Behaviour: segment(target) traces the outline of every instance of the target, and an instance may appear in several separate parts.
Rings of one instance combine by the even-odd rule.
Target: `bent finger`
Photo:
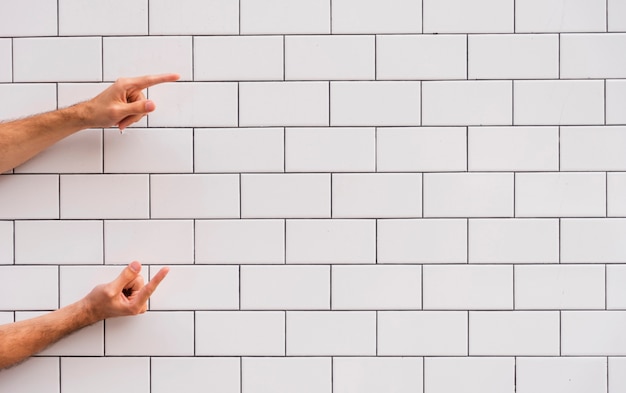
[[[120,274],[111,284],[117,292],[120,292],[136,279],[141,269],[141,265],[138,261],[134,261],[127,265],[124,269]]]

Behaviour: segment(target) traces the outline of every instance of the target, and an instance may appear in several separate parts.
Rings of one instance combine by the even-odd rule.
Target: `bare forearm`
[[[10,324],[0,326],[0,369],[19,363],[28,357],[39,352],[64,337],[80,329],[94,323],[98,320],[85,301],[81,300],[51,313],[39,317]]]

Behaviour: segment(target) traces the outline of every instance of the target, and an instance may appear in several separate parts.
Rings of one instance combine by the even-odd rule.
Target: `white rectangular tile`
[[[43,391],[54,393],[60,393],[59,380],[60,367],[58,358],[33,358],[26,361],[19,367],[3,370],[2,380],[0,380],[0,389],[7,392],[24,393]],[[36,378],[32,377],[36,374]]]
[[[622,109],[626,104],[626,80],[606,80],[606,124],[626,124],[626,114]]]
[[[181,389],[188,393],[199,393],[208,391],[218,391],[222,393],[240,393],[240,360],[236,358],[172,357],[156,357],[151,359],[151,393],[169,393]]]
[[[9,265],[14,263],[14,223],[11,221],[0,221],[0,265]]]
[[[59,218],[59,175],[5,175],[0,175],[0,218],[7,219],[52,219]]]
[[[240,113],[239,126],[327,126],[329,122],[329,91],[328,82],[244,82],[239,84],[239,109]]]
[[[8,38],[2,38],[0,41],[0,82],[11,82],[13,77],[13,73],[12,46],[12,40]]]
[[[374,220],[366,220],[317,219],[313,220],[286,220],[286,262],[296,264],[331,264],[354,263],[376,263],[376,224]]]
[[[61,266],[58,276],[60,306],[63,307],[80,300],[98,285],[111,282],[119,276],[126,266],[82,265],[74,265],[72,266]],[[147,281],[147,268],[143,266],[141,274]]]
[[[190,35],[221,34],[237,34],[239,30],[239,0],[210,0],[206,1],[188,0],[180,0],[174,3],[168,0],[150,0],[149,14],[150,22],[150,34],[159,35],[177,35],[181,34]]]
[[[465,171],[467,164],[466,154],[467,150],[466,129],[462,127],[404,127],[400,128],[378,128],[376,139],[377,172],[430,172]]]
[[[279,36],[222,36],[220,37],[195,37],[193,49],[194,53],[194,81],[206,80],[283,80],[283,37]]]
[[[283,220],[197,220],[195,228],[195,249],[196,263],[219,264],[275,264],[284,263],[285,224]]]
[[[626,11],[626,1],[622,0],[608,0],[607,4],[608,8],[607,22],[608,26],[608,31],[626,31],[626,20],[624,20],[623,16]]]
[[[193,263],[194,222],[190,220],[107,220],[104,224],[104,246],[105,264],[123,264],[128,263],[136,259],[143,263],[150,264],[158,263],[167,264]]]
[[[17,1],[3,2],[0,6],[0,36],[52,36],[57,35],[57,7],[58,1],[52,0],[28,0],[24,1]]]
[[[213,312],[196,312],[195,355],[214,356],[285,356],[285,313],[278,311],[215,311]]]
[[[264,128],[260,129],[252,128],[222,128],[224,129],[194,129],[194,169],[196,173],[201,172],[284,172],[284,130],[280,128]]]
[[[604,124],[604,82],[596,80],[551,80],[549,81],[514,81],[513,108],[515,125],[573,125]]]
[[[290,310],[329,309],[331,289],[330,284],[330,266],[241,266],[241,309],[264,310]]]
[[[309,357],[290,357],[288,358],[242,358],[242,365],[241,392],[246,393],[288,393],[292,392],[307,393],[332,393],[332,362],[331,358]]]
[[[521,309],[605,309],[605,266],[593,265],[546,265],[542,266],[515,266],[515,309]]]
[[[626,245],[623,241],[622,237],[626,230],[626,220],[622,219],[563,219],[561,223],[561,262],[566,263],[623,263],[626,257]]]
[[[575,392],[607,391],[607,358],[554,358],[518,358],[516,362],[517,377],[516,382],[517,393],[541,393],[570,391]]]
[[[415,357],[407,358],[344,357],[333,359],[333,392],[340,393],[356,392],[367,393],[391,392],[400,393],[422,393],[423,383],[423,359]]]
[[[427,81],[422,83],[422,125],[510,125],[512,121],[512,83],[508,81]]]
[[[58,306],[58,268],[55,266],[0,266],[0,310],[55,310]],[[26,290],[28,285],[38,289],[36,291]]]
[[[561,170],[568,171],[590,171],[594,170],[601,171],[613,171],[626,169],[626,157],[624,157],[623,150],[626,146],[626,127],[615,127],[562,127],[560,137],[560,148]]]
[[[287,345],[286,352],[287,356],[303,356],[370,355],[376,355],[376,313],[368,311],[288,311],[286,317],[286,341]]]
[[[606,31],[606,0],[576,1],[546,0],[520,0],[515,3],[515,30],[517,33],[534,32],[601,32]]]
[[[610,392],[618,391],[626,389],[626,358],[620,357],[613,358],[608,358],[608,388]]]
[[[101,221],[15,221],[15,264],[103,264],[103,230]]]
[[[357,33],[422,33],[422,9],[421,0],[338,0],[332,3],[332,30],[334,34]]]
[[[60,181],[60,202],[61,218],[68,219],[83,219],[148,218],[149,214],[149,180],[148,175],[131,175],[122,174],[118,175],[62,175]]]
[[[87,35],[144,35],[148,33],[148,0],[118,0],[103,2],[94,2],[87,5],[82,0],[60,0],[58,21],[59,27],[59,36],[76,35],[82,36]]]
[[[626,265],[608,265],[606,268],[606,303],[607,309],[626,309],[626,286],[622,285],[626,277]]]
[[[48,83],[44,84],[32,83],[26,84],[0,84],[0,99],[4,103],[0,108],[0,118],[4,120],[10,120],[30,116],[34,114],[53,110],[57,108],[57,89],[55,84]]]
[[[466,356],[468,347],[468,313],[459,311],[381,311],[378,315],[378,356]]]
[[[340,35],[332,36],[285,36],[285,80],[369,80],[374,79],[375,69],[375,37],[362,35]]]
[[[331,211],[331,183],[330,174],[243,174],[241,178],[241,214],[243,218],[329,218]]]
[[[84,391],[85,386],[89,386],[90,391],[94,393],[103,393],[127,389],[131,389],[135,392],[146,393],[150,391],[150,358],[146,357],[96,357],[90,358],[68,357],[61,359],[61,390],[65,393],[79,393]]]
[[[606,176],[602,173],[565,173],[556,172],[552,173],[517,173],[515,181],[515,213],[517,217],[590,217],[606,215]]]
[[[373,172],[376,165],[376,137],[374,128],[345,128],[286,128],[285,143],[285,166],[287,172]]]
[[[330,122],[332,126],[416,126],[420,124],[421,86],[419,81],[398,82],[374,81],[366,82],[332,82],[330,88]]]
[[[422,295],[422,266],[371,265],[373,266],[332,266],[332,310],[380,310],[389,309],[398,310],[407,309],[411,310],[421,309]]]
[[[470,127],[468,131],[468,166],[470,171],[555,171],[559,169],[559,141],[563,144],[563,139],[559,140],[559,131],[558,127]]]
[[[468,43],[468,79],[557,79],[559,75],[559,36],[555,34],[539,34],[517,35],[506,34],[508,35],[470,35]]]
[[[426,358],[424,368],[425,392],[434,393],[461,392],[504,393],[514,393],[516,387],[515,372],[516,364],[514,358],[467,358],[457,357],[455,358]]]
[[[510,0],[503,1],[495,0],[474,0],[470,1],[462,0],[423,0],[424,26],[423,33],[512,33],[514,26],[514,1]]]
[[[466,69],[467,57],[466,38],[462,35],[378,35],[376,45],[376,75],[378,80],[422,80],[445,79],[465,79],[467,75]]]
[[[561,72],[560,76],[563,78],[622,78],[626,77],[626,53],[622,50],[626,44],[626,34],[563,34],[560,43],[560,62]],[[592,58],[594,61],[587,61]]]
[[[239,217],[239,201],[240,197],[239,188],[239,176],[228,174],[205,175],[201,174],[174,174],[170,175],[152,175],[150,179],[151,218],[234,218]]]
[[[456,173],[452,174],[424,174],[424,217],[508,217],[513,216],[513,195],[514,189],[513,174],[507,173],[490,174],[486,173]]]
[[[622,217],[626,216],[626,173],[623,172],[619,173],[607,173],[607,215],[610,217]]]
[[[289,0],[241,0],[240,5],[240,34],[330,34],[330,1],[304,0],[296,2]]]
[[[622,356],[626,354],[626,342],[623,338],[623,333],[626,328],[626,311],[563,311],[561,318],[561,329],[562,355],[587,356],[605,356],[618,355]]]

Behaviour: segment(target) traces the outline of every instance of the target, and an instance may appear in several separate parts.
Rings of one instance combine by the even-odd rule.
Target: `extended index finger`
[[[169,272],[169,267],[163,267],[155,275],[139,292],[137,295],[137,301],[141,304],[145,303],[156,289],[160,283],[165,277]]]
[[[172,82],[180,79],[180,75],[175,73],[168,73],[170,74],[148,75],[131,78],[128,79],[128,82],[135,87],[139,89],[143,89],[162,83],[168,82]]]

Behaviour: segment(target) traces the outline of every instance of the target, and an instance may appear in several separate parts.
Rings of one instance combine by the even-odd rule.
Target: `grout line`
[[[375,313],[375,346],[376,344],[375,356],[379,356],[379,310],[376,310]]]
[[[468,264],[470,263],[470,257],[469,259],[470,251],[470,224],[469,226],[470,221],[469,218],[466,218],[466,259],[465,263]]]
[[[377,64],[378,62],[377,43],[378,39],[378,35],[374,35],[374,79],[375,81],[378,80],[378,68]]]
[[[561,78],[561,33],[558,33],[558,69],[557,80],[560,80]]]
[[[282,36],[283,46],[283,81],[286,81],[286,35],[284,35]]]
[[[329,9],[330,13],[329,14],[330,22],[329,31],[332,36],[333,32],[333,1],[331,0],[329,0]]]

